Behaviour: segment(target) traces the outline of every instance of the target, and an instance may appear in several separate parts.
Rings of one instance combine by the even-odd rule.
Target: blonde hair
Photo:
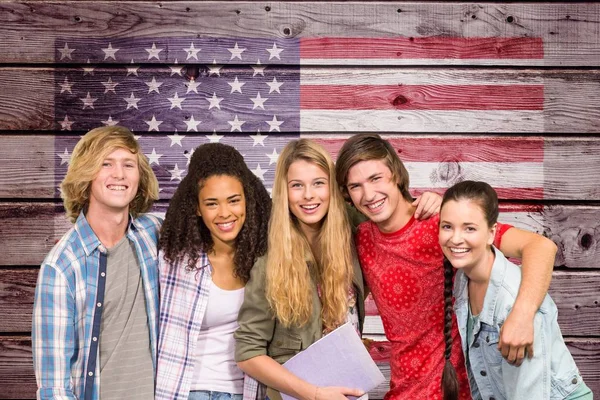
[[[90,190],[91,184],[99,172],[105,158],[116,149],[121,148],[128,150],[137,156],[140,179],[137,194],[130,204],[130,212],[135,218],[139,214],[149,211],[154,201],[158,199],[158,182],[146,158],[142,153],[138,143],[130,130],[124,127],[112,126],[91,129],[77,144],[73,151],[67,173],[61,184],[61,195],[67,216],[72,222],[76,221],[80,213],[86,209],[89,203]]]
[[[312,311],[311,271],[321,288],[322,320],[325,329],[333,329],[345,321],[348,308],[348,293],[353,277],[351,250],[351,231],[343,198],[335,179],[335,167],[329,154],[321,145],[306,139],[289,142],[280,155],[276,170],[273,191],[273,204],[269,227],[266,296],[277,319],[285,326],[301,326],[308,322]],[[318,237],[321,253],[320,261],[313,255],[307,239],[300,229],[298,219],[289,211],[287,175],[290,165],[297,160],[304,160],[316,165],[326,172],[329,178],[330,199],[328,212],[323,220]]]

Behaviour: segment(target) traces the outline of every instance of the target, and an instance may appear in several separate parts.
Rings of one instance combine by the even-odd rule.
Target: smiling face
[[[137,155],[133,154],[128,149],[118,148],[109,154],[103,161],[99,171],[91,184],[88,211],[88,215],[97,213],[104,215],[107,213],[128,213],[130,204],[137,194],[140,177]]]
[[[496,223],[491,228],[488,224],[481,206],[475,201],[464,199],[457,200],[451,200],[445,203],[440,212],[439,242],[443,252],[446,257],[454,267],[469,270],[479,265],[484,259],[494,240],[496,229]]]
[[[300,222],[301,229],[306,233],[309,231],[313,232],[319,229],[329,209],[330,195],[330,186],[328,174],[321,168],[315,164],[304,160],[297,160],[290,165],[287,175],[287,183],[289,210]]]
[[[216,175],[210,177],[204,181],[199,191],[199,201],[197,214],[201,217],[204,223],[210,232],[214,243],[220,242],[228,245],[232,245],[243,227],[246,216],[246,202],[242,184],[237,178],[226,175]]]

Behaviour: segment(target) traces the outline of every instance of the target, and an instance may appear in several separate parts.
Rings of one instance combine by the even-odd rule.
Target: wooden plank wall
[[[359,131],[378,132],[391,139],[409,168],[415,190],[442,190],[459,180],[471,178],[489,181],[497,188],[502,200],[501,220],[551,237],[559,247],[551,293],[558,306],[562,331],[588,385],[600,394],[600,2],[517,2],[470,3],[448,2],[371,2],[99,1],[0,1],[0,230],[0,399],[30,399],[35,397],[30,342],[31,311],[37,271],[44,256],[68,228],[58,196],[56,179],[67,168],[58,143],[73,142],[85,131],[84,117],[71,125],[64,123],[63,79],[80,75],[87,62],[62,55],[63,42],[86,43],[141,41],[167,43],[173,38],[246,38],[299,46],[297,58],[262,58],[271,71],[278,71],[285,86],[300,78],[295,109],[279,107],[279,120],[298,120],[297,124],[262,130],[267,139],[281,144],[297,133],[322,141],[334,155],[346,136]],[[143,132],[142,146],[147,154],[176,131],[198,144],[216,133],[202,126],[186,133],[186,124],[166,123],[158,132]],[[371,354],[388,375],[389,350],[375,305],[369,301],[366,335],[380,341]],[[180,154],[165,155],[154,167],[164,191],[155,211],[163,212],[177,182],[170,173],[178,157],[192,150],[181,147]],[[176,62],[198,64],[199,72],[206,74],[208,62],[184,56],[169,47],[158,60],[148,60],[146,67],[162,73]],[[91,58],[97,74],[123,74],[130,60],[106,57]],[[233,58],[223,73],[249,80],[254,76],[246,68],[257,61]],[[254,111],[271,120],[273,103],[292,104],[294,96],[285,93],[277,100],[275,91],[268,96],[272,101]],[[230,132],[228,124],[217,132],[241,147],[256,131]],[[148,121],[159,105],[140,102],[139,117]],[[241,104],[223,102],[221,112],[237,112]],[[371,393],[371,398],[382,398],[386,385]],[[94,110],[100,120],[106,110],[100,106]],[[248,163],[256,170],[256,161],[248,154]],[[212,90],[201,88],[206,98],[212,96]],[[258,134],[253,146],[265,139]]]

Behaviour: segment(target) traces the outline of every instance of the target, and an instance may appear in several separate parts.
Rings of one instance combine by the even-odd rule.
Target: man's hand
[[[516,366],[520,366],[525,356],[532,358],[534,354],[533,348],[534,330],[534,320],[533,316],[528,316],[522,312],[517,312],[513,309],[508,316],[501,328],[500,333],[500,339],[498,345],[498,349],[507,362]]]
[[[428,219],[434,215],[439,214],[442,198],[440,195],[433,192],[424,192],[422,195],[416,198],[412,205],[413,206],[417,207],[415,211],[414,218],[422,220]]]

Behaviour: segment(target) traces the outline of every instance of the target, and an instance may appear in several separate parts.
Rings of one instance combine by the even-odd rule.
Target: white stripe
[[[323,132],[327,131],[352,132],[437,132],[442,133],[465,132],[518,132],[522,133],[533,132],[538,133],[544,131],[544,115],[542,111],[521,110],[515,111],[482,110],[468,111],[412,110],[408,111],[394,110],[301,110],[301,132]]]
[[[442,65],[454,65],[461,66],[466,65],[470,66],[474,65],[509,66],[544,66],[546,62],[544,59],[452,59],[429,59],[431,58],[423,59],[416,58],[398,59],[385,58],[383,59],[354,59],[350,58],[336,59],[323,59],[303,58],[299,61],[301,65],[362,65],[360,66],[395,65],[401,66],[408,65],[433,65],[437,66]]]

